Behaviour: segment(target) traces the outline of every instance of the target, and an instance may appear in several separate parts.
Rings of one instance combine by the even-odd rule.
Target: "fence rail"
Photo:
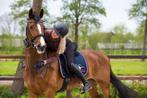
[[[147,59],[147,55],[143,56],[139,55],[108,55],[109,58],[114,59]]]
[[[139,81],[143,80],[147,80],[147,76],[143,76],[137,75],[139,76],[116,76],[121,80],[141,80]],[[8,76],[0,76],[0,81],[5,81],[18,80],[22,80],[23,78],[22,77]]]
[[[0,59],[23,59],[25,57],[22,55],[0,55]]]
[[[8,80],[6,81],[15,80],[22,80],[24,78],[20,77],[10,76],[1,76],[0,79],[0,81],[5,81]]]
[[[147,55],[141,56],[143,55],[109,55],[107,56],[111,59],[147,59]],[[0,59],[22,59],[26,56],[23,55],[0,55]]]

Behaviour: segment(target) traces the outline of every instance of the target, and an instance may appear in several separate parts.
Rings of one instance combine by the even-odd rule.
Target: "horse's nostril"
[[[45,49],[46,47],[44,44],[43,48]]]
[[[41,48],[41,45],[40,44],[36,47]]]
[[[44,44],[44,46],[38,45],[38,49],[41,51],[44,51],[46,47]]]

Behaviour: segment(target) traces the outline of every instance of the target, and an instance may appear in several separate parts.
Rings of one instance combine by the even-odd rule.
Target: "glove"
[[[35,69],[38,70],[42,67],[44,66],[44,61],[40,60],[42,61],[37,61],[37,62],[34,66]]]

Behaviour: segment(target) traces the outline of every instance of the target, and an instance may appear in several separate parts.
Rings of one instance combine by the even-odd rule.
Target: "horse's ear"
[[[29,11],[29,15],[28,15],[30,19],[34,17],[32,7]]]
[[[42,18],[44,14],[44,10],[42,9],[41,8],[40,14],[40,18]]]

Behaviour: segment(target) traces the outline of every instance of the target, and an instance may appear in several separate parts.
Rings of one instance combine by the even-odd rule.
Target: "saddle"
[[[82,54],[80,52],[76,51],[74,54],[74,62],[73,62],[76,66],[77,64],[77,66],[83,74],[85,76],[87,73],[87,67],[88,69],[86,61]],[[68,68],[67,61],[67,59],[65,55],[63,54],[59,56],[58,61],[59,59],[60,69],[61,75],[63,78],[67,78],[65,77],[69,78],[73,76],[70,72]]]
[[[70,72],[68,68],[67,62],[66,58],[67,59],[65,55],[61,54],[63,55],[60,55],[58,59],[60,66],[60,71],[61,75],[64,80],[62,87],[58,92],[64,91],[67,87],[67,86],[70,82],[70,78],[72,77],[73,79],[73,76]],[[73,63],[78,66],[80,70],[83,74],[85,76],[87,74],[88,70],[87,64],[85,59],[81,53],[77,51],[75,51],[74,56],[74,62]]]

